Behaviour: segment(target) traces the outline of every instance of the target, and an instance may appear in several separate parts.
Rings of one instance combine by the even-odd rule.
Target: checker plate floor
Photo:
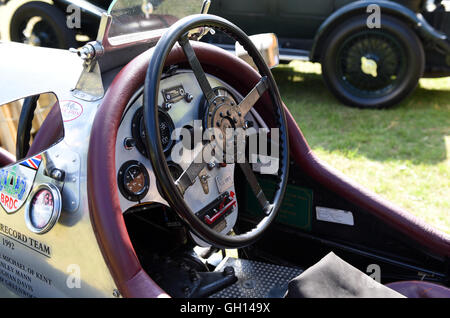
[[[210,296],[212,298],[282,298],[285,294],[287,290],[289,281],[297,276],[303,271],[299,268],[282,266],[243,259],[227,258],[217,267],[216,271],[220,271],[228,266],[232,266],[238,279],[236,283]]]

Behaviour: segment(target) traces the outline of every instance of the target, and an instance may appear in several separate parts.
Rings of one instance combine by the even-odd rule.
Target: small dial
[[[172,161],[169,161],[168,163],[168,167],[171,174],[172,178],[174,181],[178,180],[184,171],[183,170],[180,166]]]
[[[149,188],[149,182],[150,182],[148,173],[145,167],[142,163],[135,161],[129,161],[124,163],[119,170],[118,176],[118,180],[119,188],[121,192],[124,197],[131,201],[139,201],[145,197],[148,192]]]
[[[159,111],[159,117],[158,115],[159,123],[159,127],[161,140],[161,144],[164,152],[168,151],[172,145],[173,140],[172,139],[172,133],[174,130],[174,125],[169,115],[163,111]]]
[[[132,124],[132,135],[136,142],[136,146],[139,151],[143,155],[147,157],[146,145],[146,132],[144,122],[143,113],[143,109],[142,107],[138,109],[133,117]],[[159,126],[160,130],[161,144],[164,152],[169,151],[173,143],[171,136],[174,129],[174,124],[171,118],[167,113],[160,109],[159,108],[158,113]]]
[[[38,234],[42,234],[47,232],[55,225],[59,218],[61,211],[61,195],[59,189],[52,184],[41,184],[36,186],[30,195],[31,199],[25,213],[25,222],[31,231]]]

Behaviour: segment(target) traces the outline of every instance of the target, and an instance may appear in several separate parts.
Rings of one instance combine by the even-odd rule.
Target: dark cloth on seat
[[[351,265],[347,263],[331,252],[316,264],[309,268],[289,283],[288,291],[285,297],[290,298],[403,298],[404,296],[397,292],[379,283],[367,275]]]

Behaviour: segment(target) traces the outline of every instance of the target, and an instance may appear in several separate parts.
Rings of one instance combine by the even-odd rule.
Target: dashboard
[[[201,140],[202,132],[202,121],[206,106],[203,94],[192,71],[188,70],[177,70],[170,75],[166,75],[161,79],[160,86],[158,107],[161,142],[174,183],[193,161],[195,157],[203,147]],[[156,204],[168,205],[158,190],[158,184],[150,162],[145,144],[146,136],[143,117],[143,87],[141,87],[130,100],[123,115],[116,141],[116,170],[120,203],[123,213],[137,205]],[[195,214],[216,231],[226,234],[231,231],[237,219],[238,206],[234,180],[234,174],[235,164],[206,166],[200,173],[193,185],[188,188],[184,194],[184,199]],[[240,94],[226,83],[215,77],[207,74],[207,78],[217,95],[226,96],[238,103],[243,99]],[[256,128],[265,126],[260,116],[253,110],[247,114],[246,119],[251,120]]]

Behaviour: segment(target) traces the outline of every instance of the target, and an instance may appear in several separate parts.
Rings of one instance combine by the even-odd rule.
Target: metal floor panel
[[[298,268],[288,267],[248,260],[231,258],[227,257],[222,262],[215,271],[220,271],[229,265],[234,268],[238,281],[232,285],[210,296],[212,298],[282,298],[285,294],[290,280],[301,274],[302,270]]]

